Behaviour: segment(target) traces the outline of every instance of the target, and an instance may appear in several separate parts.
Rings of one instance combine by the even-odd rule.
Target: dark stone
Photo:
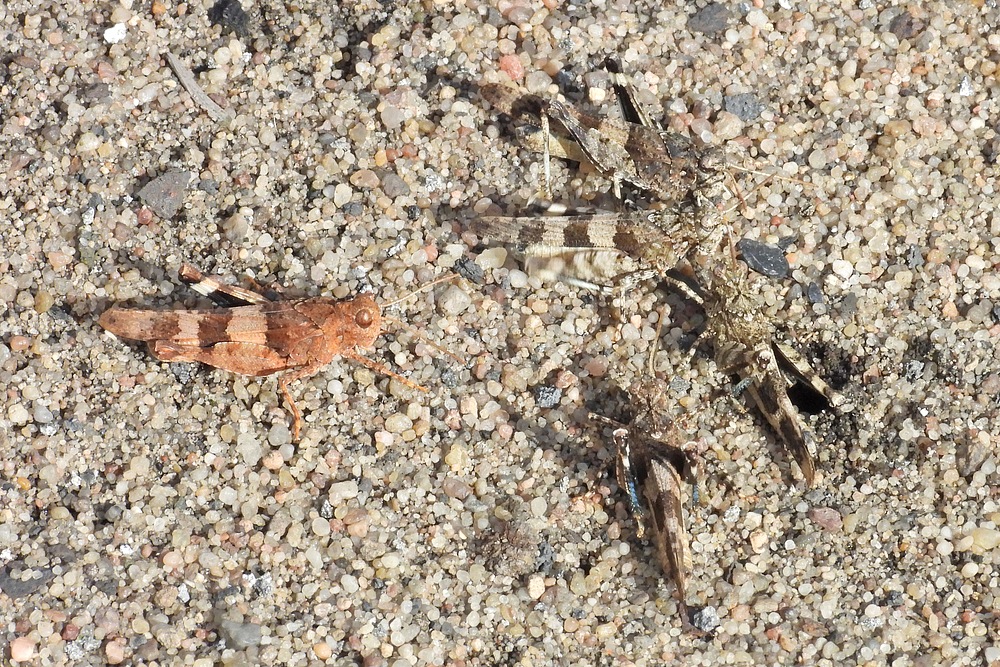
[[[173,218],[178,212],[183,204],[185,192],[192,179],[191,171],[175,171],[166,173],[152,180],[139,191],[138,195],[145,205],[161,218],[168,219]]]
[[[485,279],[484,270],[478,264],[468,257],[464,256],[455,261],[454,269],[459,275],[473,283],[478,284],[483,284]]]
[[[924,30],[926,26],[924,22],[914,16],[907,11],[903,11],[892,20],[889,25],[888,30],[901,40],[909,40]]]
[[[728,8],[724,5],[716,3],[710,3],[690,17],[687,23],[687,27],[690,31],[711,34],[722,32],[727,26],[730,16]]]
[[[557,406],[561,399],[562,392],[560,388],[544,385],[535,387],[534,392],[537,406],[541,408],[551,408]]]
[[[783,278],[788,275],[790,268],[782,247],[750,239],[742,239],[736,244],[744,262],[753,270],[763,275],[773,278]]]
[[[723,103],[725,110],[735,115],[745,122],[750,122],[756,120],[765,109],[765,105],[758,100],[755,94],[751,93],[743,93],[737,95],[725,96]]]
[[[692,624],[697,628],[703,632],[710,633],[721,625],[721,620],[714,606],[706,606],[692,610],[690,618]]]
[[[815,281],[808,284],[806,291],[806,296],[810,303],[817,304],[824,303],[824,295],[821,286]]]
[[[240,39],[247,39],[250,35],[251,21],[241,4],[240,0],[219,0],[208,10],[208,17],[213,25],[219,25],[224,33],[235,33]]]
[[[840,303],[839,311],[842,317],[850,317],[857,311],[857,295],[853,293],[847,293]]]
[[[342,209],[345,216],[350,216],[357,217],[361,216],[364,212],[364,206],[359,202],[349,202]]]
[[[24,598],[35,592],[54,578],[53,572],[49,568],[38,570],[38,577],[25,580],[21,578],[19,567],[17,576],[13,575],[14,569],[9,565],[0,570],[0,590],[8,596],[14,599]]]
[[[904,595],[899,591],[890,591],[885,600],[884,606],[893,607],[898,607],[904,604],[905,600]]]
[[[390,173],[385,175],[381,181],[381,185],[383,192],[387,197],[394,198],[411,193],[410,187],[402,178],[395,174]]]
[[[536,559],[536,567],[537,571],[546,574],[551,572],[555,563],[555,551],[551,544],[547,541],[541,541],[538,547],[538,555]]]
[[[91,104],[104,101],[109,98],[111,93],[109,85],[103,82],[99,82],[86,87],[81,93],[81,99],[86,103]]]

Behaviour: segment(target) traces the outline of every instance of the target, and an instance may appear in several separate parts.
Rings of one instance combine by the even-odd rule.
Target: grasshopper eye
[[[369,328],[374,322],[374,318],[370,310],[365,309],[358,312],[355,317],[355,321],[356,325],[362,328]]]

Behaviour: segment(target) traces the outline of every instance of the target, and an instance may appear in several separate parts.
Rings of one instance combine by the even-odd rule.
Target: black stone
[[[763,275],[773,278],[784,278],[789,274],[790,267],[781,246],[763,243],[752,239],[742,239],[736,244],[744,262],[753,270]]]
[[[247,39],[250,35],[251,22],[249,16],[244,10],[239,0],[219,0],[208,10],[208,17],[213,25],[219,25],[224,33],[235,33],[240,39]]]
[[[821,286],[815,281],[808,284],[806,291],[806,296],[810,303],[816,304],[820,304],[824,302],[824,295]]]

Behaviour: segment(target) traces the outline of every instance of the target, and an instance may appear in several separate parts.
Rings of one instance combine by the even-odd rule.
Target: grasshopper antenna
[[[398,318],[383,315],[383,320],[392,323],[405,330],[425,344],[431,347],[459,364],[464,365],[465,361],[452,352],[431,340],[415,327]],[[458,276],[454,274],[449,274],[438,278],[404,295],[384,304],[383,309],[396,305],[420,293],[427,291],[440,284],[453,281]]]

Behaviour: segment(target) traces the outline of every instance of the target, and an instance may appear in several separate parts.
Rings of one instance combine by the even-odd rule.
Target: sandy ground
[[[207,2],[15,2],[0,5],[0,175],[0,647],[26,664],[703,665],[735,664],[1000,665],[997,442],[1000,228],[997,207],[999,17],[991,2],[927,2],[904,9],[869,2],[660,7],[658,3],[261,2],[230,30],[211,25]],[[761,306],[849,399],[844,411],[806,417],[819,445],[819,484],[806,490],[771,433],[704,355],[684,357],[702,318],[696,307],[645,285],[617,303],[571,286],[527,280],[517,261],[467,232],[478,213],[520,210],[539,184],[541,166],[479,97],[477,83],[515,76],[524,89],[613,114],[601,61],[610,54],[622,59],[646,105],[665,110],[670,126],[726,148],[744,164],[809,183],[736,173],[747,204],[730,215],[738,235],[772,243],[792,235],[790,276],[768,282]],[[423,394],[345,359],[292,388],[305,415],[304,437],[294,445],[276,380],[154,360],[144,347],[103,333],[96,318],[112,304],[162,308],[205,304],[175,280],[184,260],[218,274],[284,284],[295,294],[345,296],[370,289],[385,303],[449,271],[464,277],[389,308],[391,314],[462,357],[461,365],[391,323],[368,356],[428,388]],[[682,632],[675,598],[615,483],[608,429],[587,419],[590,410],[621,420],[629,416],[626,388],[642,374],[661,302],[670,306],[656,361],[693,435],[708,449],[697,501],[687,505],[693,557],[687,601],[720,621],[707,637]],[[570,163],[555,164],[556,195],[573,203],[592,199],[610,184]],[[165,54],[184,64],[218,108],[213,110],[182,87]]]

